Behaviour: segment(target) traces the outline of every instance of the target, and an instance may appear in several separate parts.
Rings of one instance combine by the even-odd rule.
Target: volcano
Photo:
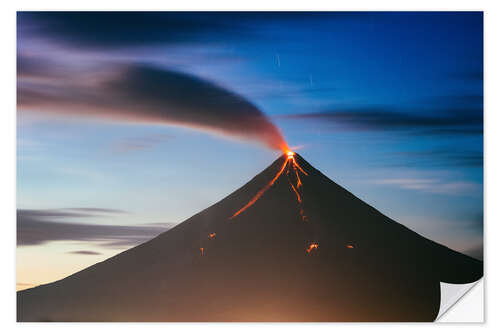
[[[433,321],[440,311],[440,282],[455,283],[470,283],[483,277],[483,263],[425,238],[387,217],[335,183],[296,154],[292,157],[285,154],[245,185],[220,201],[153,239],[56,282],[17,292],[17,321],[300,321]]]

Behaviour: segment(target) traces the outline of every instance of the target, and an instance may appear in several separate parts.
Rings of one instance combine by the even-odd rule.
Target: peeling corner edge
[[[480,283],[482,291],[482,317],[480,321],[469,321],[472,323],[484,323],[484,276],[482,278],[474,282],[466,284],[452,284],[441,282],[440,281],[441,300],[440,309],[438,314],[434,322],[447,323],[458,323],[462,322],[465,323],[470,322],[466,320],[462,321],[452,321],[442,320],[444,315],[446,315],[450,309],[454,308],[473,288],[477,288]]]

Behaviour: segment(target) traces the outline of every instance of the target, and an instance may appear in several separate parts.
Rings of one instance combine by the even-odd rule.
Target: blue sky
[[[169,225],[178,223],[228,195],[270,164],[279,154],[260,133],[274,131],[273,122],[291,147],[330,178],[393,219],[430,238],[455,249],[477,254],[482,245],[483,189],[483,13],[369,13],[342,13],[17,13],[18,95],[17,206],[22,215],[36,210],[46,222],[125,226]],[[35,284],[41,281],[28,281],[34,273],[30,266],[42,246],[50,259],[69,264],[44,278],[47,282],[124,249],[133,243],[111,248],[98,239],[49,239],[17,247],[23,254],[18,260],[18,282]],[[122,213],[65,215],[59,213],[71,207],[111,209]],[[259,118],[260,126],[238,125],[238,107]],[[162,117],[165,100],[173,114],[165,122]],[[216,102],[206,99],[213,93],[220,97]],[[87,255],[74,251],[92,251],[100,254]]]

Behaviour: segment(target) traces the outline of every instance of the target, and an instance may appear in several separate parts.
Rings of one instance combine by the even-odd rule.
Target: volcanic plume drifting
[[[154,239],[57,282],[18,292],[17,312],[19,321],[327,321],[433,321],[438,314],[440,303],[440,282],[467,283],[479,279],[483,273],[482,262],[430,241],[385,216],[332,181],[296,154],[285,154],[245,185],[219,202],[197,214]]]
[[[259,108],[243,97],[227,89],[192,75],[150,65],[108,63],[97,68],[76,68],[38,58],[20,55],[17,61],[17,103],[19,111],[26,111],[52,113],[58,115],[92,117],[121,122],[167,124],[187,127],[234,138],[257,142],[271,149],[286,151],[288,147],[280,131]]]

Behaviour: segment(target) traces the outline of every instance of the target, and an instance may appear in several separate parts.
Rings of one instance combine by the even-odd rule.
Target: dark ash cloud
[[[119,248],[134,246],[149,240],[170,228],[172,224],[153,224],[132,226],[91,224],[70,222],[72,218],[79,217],[85,217],[96,216],[90,213],[74,214],[69,214],[64,210],[31,210],[19,209],[17,212],[17,246],[39,245],[51,241],[86,241],[95,242],[100,245]]]
[[[281,133],[259,108],[243,97],[227,89],[192,75],[157,67],[137,64],[115,64],[107,66],[102,72],[96,72],[92,75],[71,79],[71,73],[64,79],[53,80],[49,82],[37,80],[18,80],[17,105],[20,110],[26,110],[76,116],[93,117],[115,121],[142,123],[167,124],[187,127],[240,139],[259,142],[271,149],[282,150],[286,149],[286,143]],[[25,71],[20,67],[19,72]]]
[[[84,250],[80,250],[78,251],[71,251],[66,253],[70,254],[87,255],[101,255],[102,253],[94,251]]]

